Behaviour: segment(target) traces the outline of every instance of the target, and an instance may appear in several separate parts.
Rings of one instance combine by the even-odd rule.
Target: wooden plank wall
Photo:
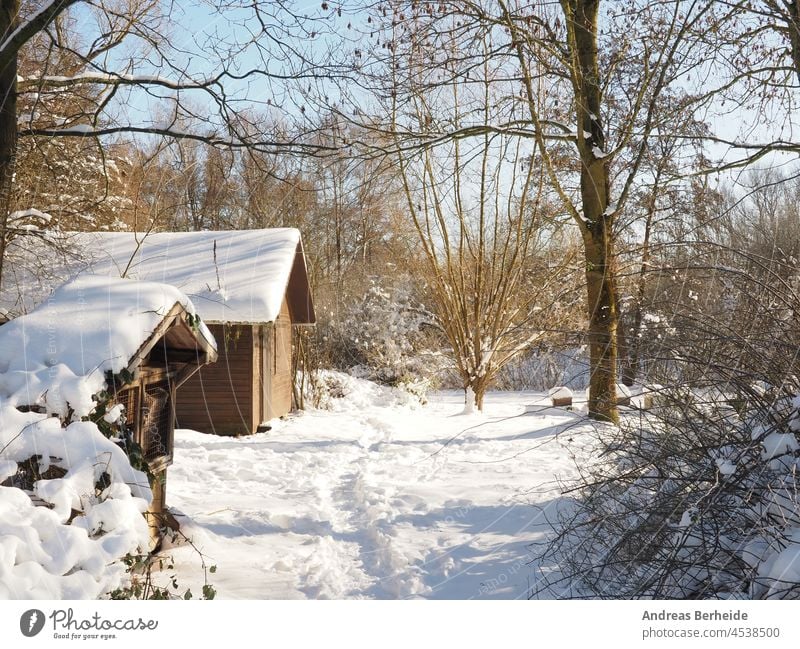
[[[178,390],[176,405],[177,427],[224,435],[238,435],[255,433],[260,424],[289,413],[292,408],[292,382],[291,361],[292,327],[288,304],[285,298],[276,322],[262,325],[208,325],[217,342],[219,358],[217,362],[203,367]]]
[[[270,399],[269,406],[266,410],[266,419],[278,417],[289,413],[292,408],[292,383],[291,360],[292,330],[291,319],[287,302],[284,298],[279,316],[268,332],[270,355],[269,371],[270,377]]]
[[[217,341],[219,358],[217,362],[203,367],[196,373],[178,390],[176,404],[177,427],[189,428],[203,432],[227,435],[252,434],[261,420],[254,416],[258,408],[254,401],[254,338],[252,325],[228,325],[210,324],[209,328]]]

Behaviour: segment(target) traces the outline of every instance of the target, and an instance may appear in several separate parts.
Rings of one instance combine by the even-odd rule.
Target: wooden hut
[[[256,230],[140,233],[71,233],[27,263],[42,266],[11,278],[5,285],[0,305],[9,311],[24,309],[29,300],[46,296],[53,276],[64,277],[83,271],[109,276],[124,276],[176,286],[191,299],[203,320],[218,342],[218,363],[204,367],[181,387],[176,403],[177,426],[203,432],[230,435],[250,434],[267,428],[269,420],[288,414],[293,407],[291,357],[293,331],[296,326],[314,324],[315,318],[300,232],[292,227]]]
[[[224,435],[248,434],[268,429],[270,420],[286,415],[293,409],[292,370],[293,331],[295,326],[313,324],[315,320],[302,248],[298,241],[294,257],[285,269],[287,277],[278,281],[280,289],[277,309],[264,309],[261,322],[238,322],[231,314],[228,321],[211,321],[208,325],[215,338],[220,341],[218,363],[203,368],[189,380],[181,390],[176,417],[180,427]]]

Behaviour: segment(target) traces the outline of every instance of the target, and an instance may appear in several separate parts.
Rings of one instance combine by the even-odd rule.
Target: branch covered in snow
[[[0,69],[4,69],[17,55],[19,51],[28,41],[54,21],[57,17],[71,6],[83,0],[53,0],[43,5],[37,12],[17,26],[5,39],[0,45]]]
[[[76,137],[99,137],[117,134],[143,134],[156,135],[179,140],[189,140],[201,142],[213,147],[232,149],[247,149],[255,151],[268,152],[279,151],[310,154],[314,153],[333,152],[337,150],[335,146],[304,142],[299,139],[275,140],[256,136],[250,137],[242,134],[238,137],[223,137],[210,133],[205,133],[182,129],[175,124],[166,126],[160,125],[147,126],[143,125],[92,126],[88,124],[78,124],[68,127],[39,128],[31,127],[19,129],[19,136]]]

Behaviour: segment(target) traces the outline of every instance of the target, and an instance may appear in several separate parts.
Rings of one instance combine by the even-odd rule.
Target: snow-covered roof
[[[548,396],[552,399],[572,399],[574,395],[571,389],[563,386],[558,386],[551,388],[548,392]]]
[[[300,232],[293,228],[226,231],[128,233],[71,233],[49,236],[52,244],[36,244],[36,257],[46,256],[46,264],[4,277],[0,306],[12,314],[28,310],[47,296],[55,284],[53,275],[63,281],[81,272],[112,277],[126,277],[172,285],[191,298],[203,320],[209,322],[253,323],[270,322],[277,318],[285,294],[289,300],[294,322],[314,322]],[[28,258],[28,264],[35,264],[38,260]],[[19,246],[32,246],[24,240]]]
[[[67,404],[80,417],[93,409],[92,396],[105,387],[105,372],[116,373],[129,368],[133,359],[141,358],[146,342],[166,334],[162,324],[179,309],[181,314],[196,315],[191,301],[177,289],[170,285],[99,276],[81,275],[58,289],[34,310],[7,323],[0,328],[0,397],[8,399],[15,405],[42,405],[51,413],[66,414]],[[196,338],[204,349],[215,349],[214,337],[200,321],[196,326]]]

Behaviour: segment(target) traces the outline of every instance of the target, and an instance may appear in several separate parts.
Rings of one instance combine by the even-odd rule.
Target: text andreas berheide
[[[662,610],[660,611],[644,611],[641,619],[644,621],[740,621],[748,621],[748,613],[740,610],[718,611],[708,611],[696,610],[688,612],[677,612]]]

